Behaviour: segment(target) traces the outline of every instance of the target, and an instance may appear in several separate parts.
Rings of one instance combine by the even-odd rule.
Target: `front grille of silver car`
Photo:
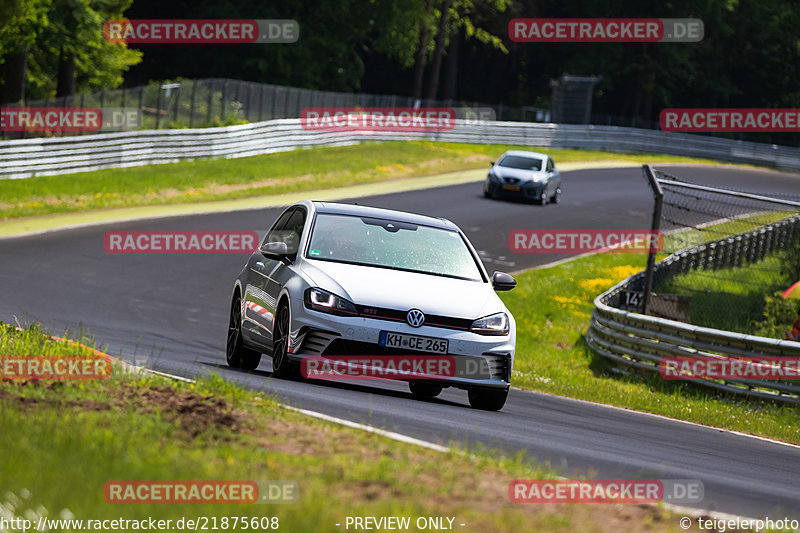
[[[504,354],[484,353],[483,356],[486,360],[488,364],[491,376],[493,378],[501,379],[507,381],[509,380],[509,372],[510,358],[509,354]]]
[[[304,334],[300,341],[299,348],[295,348],[295,353],[299,355],[320,355],[324,352],[331,342],[339,336],[338,334],[312,330]]]

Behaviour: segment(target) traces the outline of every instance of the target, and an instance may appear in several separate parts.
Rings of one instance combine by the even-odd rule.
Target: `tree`
[[[47,12],[48,24],[38,35],[30,51],[30,62],[28,70],[28,81],[32,91],[38,98],[53,96],[57,97],[74,95],[78,91],[94,91],[117,87],[123,82],[123,72],[141,61],[142,53],[129,49],[125,43],[109,43],[103,36],[103,24],[106,20],[122,18],[123,11],[130,6],[132,0],[57,0]]]
[[[30,45],[34,43],[36,36],[48,25],[47,12],[50,7],[50,0],[4,0],[0,5],[0,103],[6,103],[19,102],[25,98],[25,79]]]

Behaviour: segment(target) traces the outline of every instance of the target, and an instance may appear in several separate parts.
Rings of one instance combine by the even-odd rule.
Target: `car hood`
[[[388,308],[403,311],[414,308],[420,309],[423,313],[453,317],[475,319],[505,310],[501,300],[497,296],[489,283],[462,280],[439,276],[372,267],[306,259],[303,264],[303,270],[316,286],[344,297],[359,305]]]
[[[495,175],[501,178],[516,178],[522,181],[529,181],[537,179],[543,179],[548,174],[544,171],[535,171],[494,166],[492,171]]]

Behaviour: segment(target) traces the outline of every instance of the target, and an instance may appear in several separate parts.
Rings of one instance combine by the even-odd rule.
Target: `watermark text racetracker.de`
[[[302,109],[299,123],[303,129],[311,131],[449,131],[461,127],[468,127],[495,121],[496,115],[494,109],[486,107],[322,107]]]
[[[664,237],[660,231],[633,229],[594,230],[588,229],[552,229],[548,230],[513,230],[509,235],[508,241],[510,250],[516,253],[580,253],[603,252],[648,253],[662,251],[664,244]]]
[[[581,18],[561,19],[539,18],[512,19],[508,26],[509,39],[516,42],[551,42],[597,43],[620,42],[698,42],[704,38],[704,23],[699,19],[619,18]]]
[[[521,480],[517,479],[510,482],[508,488],[508,495],[511,502],[516,503],[652,503],[663,502],[677,504],[702,502],[704,497],[704,486],[701,480],[685,479],[666,480],[652,479],[569,479]]]
[[[664,380],[726,380],[730,381],[745,380],[773,381],[778,380],[800,380],[800,358],[795,357],[765,356],[746,356],[731,358],[719,358],[692,356],[680,357],[663,357],[659,363],[659,373]]]
[[[660,111],[660,127],[663,131],[678,132],[800,132],[800,108],[774,109],[752,108],[671,108]]]
[[[119,131],[138,129],[142,123],[142,114],[141,110],[134,108],[105,107],[101,108],[87,107],[10,107],[4,106],[0,111],[0,130],[5,132],[30,131],[78,132]]]
[[[107,231],[104,236],[104,247],[106,252],[111,254],[251,254],[258,246],[259,239],[257,231],[205,231],[193,230],[191,231]]]
[[[0,379],[20,379],[24,380],[33,379],[59,380],[74,379],[104,379],[110,376],[113,369],[111,358],[100,356],[12,356],[0,356]]]
[[[116,19],[106,21],[103,26],[104,38],[110,43],[179,43],[188,44],[195,43],[238,44],[259,43],[293,43],[299,39],[300,30],[297,21],[289,19],[260,20],[250,19],[180,19],[176,20],[156,19],[142,19],[134,20]]]
[[[104,499],[111,504],[255,504],[295,503],[299,498],[299,485],[293,481],[239,481],[219,480],[215,481],[201,480],[115,480],[106,483],[103,490]]]

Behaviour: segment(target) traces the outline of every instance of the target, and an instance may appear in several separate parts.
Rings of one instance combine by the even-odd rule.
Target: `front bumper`
[[[374,358],[435,355],[439,356],[446,355],[419,351],[383,347],[378,344],[381,331],[448,340],[448,354],[458,371],[451,375],[437,379],[426,379],[444,387],[505,389],[509,387],[513,364],[515,338],[513,325],[507,336],[484,336],[472,332],[425,325],[415,328],[405,323],[360,316],[338,316],[325,314],[302,307],[292,318],[292,331],[289,358],[298,362],[307,357],[370,356]],[[400,374],[389,378],[409,381]]]
[[[542,182],[527,182],[519,184],[511,184],[489,179],[487,179],[484,186],[484,190],[491,196],[498,197],[519,197],[536,200],[540,199],[542,193],[546,187],[546,183]],[[516,189],[510,189],[507,187],[518,188]]]

